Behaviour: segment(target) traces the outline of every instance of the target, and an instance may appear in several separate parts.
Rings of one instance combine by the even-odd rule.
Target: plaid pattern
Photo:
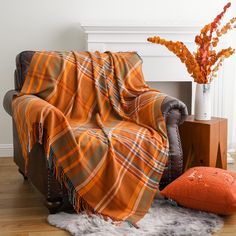
[[[64,184],[68,190],[72,204],[78,212],[84,209],[89,209],[104,216],[108,216],[114,220],[125,220],[134,224],[143,217],[148,210],[155,194],[168,157],[168,142],[165,124],[161,109],[161,105],[165,95],[148,87],[145,83],[141,69],[142,61],[136,53],[131,52],[127,53],[51,52],[36,52],[33,57],[20,95],[13,102],[13,116],[17,125],[18,133],[22,147],[27,169],[28,153],[36,142],[43,144],[49,162],[55,170],[58,180]]]

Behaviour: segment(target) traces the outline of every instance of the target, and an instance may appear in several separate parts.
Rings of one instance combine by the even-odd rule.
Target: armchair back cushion
[[[17,55],[16,60],[16,69],[14,75],[14,80],[15,90],[16,90],[20,91],[23,86],[26,75],[30,64],[33,56],[35,52],[36,51],[25,51]]]

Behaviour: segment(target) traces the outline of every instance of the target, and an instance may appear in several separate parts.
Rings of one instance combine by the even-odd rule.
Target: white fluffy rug
[[[151,236],[203,236],[210,235],[218,230],[223,226],[223,222],[222,218],[216,215],[192,210],[176,206],[163,199],[156,199],[151,208],[144,218],[138,223],[139,229],[130,226],[126,223],[122,223],[120,226],[116,226],[109,221],[105,221],[101,218],[95,215],[89,218],[86,214],[70,214],[62,212],[60,213],[48,216],[48,221],[50,224],[69,231],[72,235],[79,236],[83,235],[98,236],[136,236],[142,236],[146,235]]]

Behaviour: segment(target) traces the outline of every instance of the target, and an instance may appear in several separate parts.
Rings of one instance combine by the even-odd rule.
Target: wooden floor
[[[23,180],[22,176],[18,173],[16,165],[13,163],[12,158],[7,157],[5,158],[0,158],[0,236],[63,236],[70,235],[64,231],[49,225],[46,220],[48,213],[47,209],[43,206],[43,198],[28,182]],[[219,232],[214,235],[236,236],[236,214],[232,216],[224,218],[225,222],[224,228]],[[236,170],[236,164],[230,165],[228,169]]]

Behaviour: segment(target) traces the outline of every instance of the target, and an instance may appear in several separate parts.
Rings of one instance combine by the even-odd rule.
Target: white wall
[[[87,21],[96,23],[97,22],[132,24],[144,23],[151,24],[168,24],[197,25],[207,23],[220,11],[222,7],[227,1],[223,0],[197,0],[180,0],[176,1],[172,0],[167,0],[163,1],[157,0],[119,0],[115,1],[107,0],[13,0],[0,0],[0,80],[1,84],[0,89],[0,100],[2,101],[4,95],[7,90],[13,88],[13,73],[15,66],[15,58],[16,54],[23,50],[83,50],[85,47],[85,40],[84,35],[80,27],[80,23]],[[1,147],[7,147],[7,145],[12,143],[11,122],[10,118],[6,113],[1,105],[0,110],[0,155],[1,153]],[[228,15],[231,17],[236,10],[235,2]],[[232,74],[229,79],[231,81],[236,81],[236,76]]]

